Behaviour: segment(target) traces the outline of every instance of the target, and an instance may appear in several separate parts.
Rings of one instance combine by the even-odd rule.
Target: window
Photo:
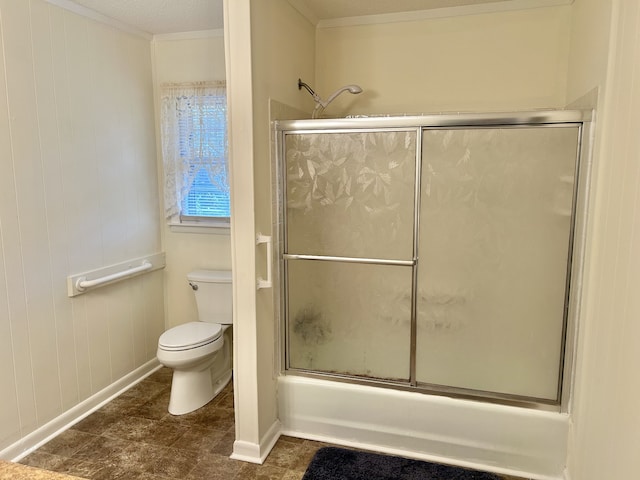
[[[228,173],[226,106],[226,90],[223,83],[196,83],[162,85],[162,149],[165,180],[165,214],[170,221],[191,222],[212,220],[227,221],[230,215]]]

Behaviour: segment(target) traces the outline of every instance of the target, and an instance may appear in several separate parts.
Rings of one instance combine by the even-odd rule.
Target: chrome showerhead
[[[353,84],[342,87],[330,95],[326,101],[317,95],[309,85],[303,82],[299,78],[298,83],[298,90],[302,89],[303,87],[311,94],[313,98],[316,103],[312,116],[314,119],[321,112],[336,98],[342,93],[347,91],[352,94],[358,94],[363,92],[362,88],[358,85]]]

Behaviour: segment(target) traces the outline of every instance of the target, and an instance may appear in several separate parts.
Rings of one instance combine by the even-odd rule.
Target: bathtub
[[[564,479],[570,418],[568,414],[411,392],[289,375],[284,375],[278,379],[278,405],[282,434],[420,459],[535,479],[552,480]]]

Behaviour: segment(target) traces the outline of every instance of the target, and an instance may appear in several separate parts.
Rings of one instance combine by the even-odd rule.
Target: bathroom
[[[623,126],[637,127],[637,101],[630,84],[639,48],[630,32],[637,30],[632,2],[577,0],[571,4],[514,11],[421,20],[415,31],[399,19],[385,25],[314,27],[287,2],[229,2],[228,83],[232,112],[232,156],[255,161],[233,163],[234,221],[232,237],[221,235],[177,234],[164,225],[157,204],[156,147],[149,43],[114,34],[108,27],[96,27],[94,44],[82,41],[89,26],[74,21],[61,28],[62,14],[57,8],[49,19],[38,1],[30,2],[30,13],[18,7],[22,2],[3,1],[2,36],[40,44],[41,49],[9,51],[5,39],[2,87],[13,94],[2,95],[1,228],[2,251],[0,299],[4,394],[0,413],[2,445],[12,445],[52,420],[74,415],[73,408],[104,388],[122,388],[117,382],[153,357],[158,335],[189,312],[188,290],[181,290],[190,260],[176,260],[195,253],[203,268],[236,268],[236,384],[243,393],[236,397],[237,453],[260,458],[278,418],[274,302],[268,291],[255,292],[255,278],[265,274],[265,251],[255,247],[255,236],[272,230],[269,114],[282,119],[285,104],[310,113],[313,101],[295,88],[300,76],[322,94],[346,83],[360,83],[366,92],[358,97],[340,97],[326,114],[526,110],[574,105],[598,108],[594,173],[584,287],[587,293],[577,338],[579,356],[575,372],[574,403],[568,435],[568,478],[633,477],[638,436],[636,398],[640,388],[632,367],[638,360],[633,340],[638,334],[633,318],[638,306],[631,289],[638,282],[633,270],[639,254],[634,237],[635,166],[628,159],[638,148]],[[68,303],[63,279],[70,273],[119,262],[156,251],[167,252],[167,268]],[[66,58],[41,57],[32,63],[43,71],[24,69],[20,56],[41,54],[64,40],[63,33],[73,39]],[[107,98],[93,93],[112,84],[137,86]],[[103,112],[92,123],[79,121],[88,104]],[[68,105],[56,120],[45,102]],[[105,71],[93,76],[78,66],[92,62]],[[51,77],[67,88],[54,92],[46,88]],[[512,41],[520,30],[536,32],[519,43]],[[91,49],[103,47],[108,55],[98,62]],[[127,342],[103,339],[127,334]],[[249,4],[256,22],[251,26],[247,18]],[[33,131],[40,131],[40,143],[30,141]],[[34,34],[20,27],[30,21]],[[59,366],[51,374],[52,357]],[[32,160],[9,162],[12,157]],[[131,104],[145,107],[128,111]]]

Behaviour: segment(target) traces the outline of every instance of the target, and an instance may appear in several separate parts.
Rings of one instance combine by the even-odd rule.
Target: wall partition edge
[[[411,286],[413,299],[417,293],[417,280],[419,215],[422,142],[422,133],[425,128],[505,127],[514,126],[561,126],[565,124],[579,127],[576,163],[576,176],[573,194],[574,210],[572,214],[569,253],[569,262],[567,266],[567,287],[570,281],[576,282],[567,289],[566,320],[563,329],[564,344],[561,357],[559,381],[559,397],[554,401],[485,392],[439,386],[437,390],[423,389],[417,391],[428,394],[477,399],[510,405],[530,407],[543,410],[565,412],[569,410],[569,397],[571,382],[574,359],[573,345],[577,328],[576,317],[578,313],[586,216],[586,201],[588,190],[589,160],[584,158],[592,117],[592,110],[543,110],[539,111],[492,113],[454,113],[398,116],[362,116],[349,118],[286,120],[274,122],[274,143],[279,160],[285,157],[285,134],[360,132],[368,132],[402,130],[413,130],[417,133],[413,255],[412,262],[308,255],[288,254],[286,228],[286,166],[284,161],[278,161],[276,167],[278,174],[277,183],[278,193],[276,203],[278,223],[279,245],[278,263],[280,274],[280,288],[279,303],[284,320],[280,320],[281,332],[280,372],[284,375],[295,375],[365,385],[386,387],[414,391],[418,383],[416,377],[416,336],[417,322],[416,301],[411,304],[411,340],[410,377],[408,385],[380,379],[361,379],[339,374],[331,374],[300,369],[289,369],[288,353],[290,345],[287,337],[289,313],[288,309],[287,260],[308,260],[400,265],[412,265]]]

